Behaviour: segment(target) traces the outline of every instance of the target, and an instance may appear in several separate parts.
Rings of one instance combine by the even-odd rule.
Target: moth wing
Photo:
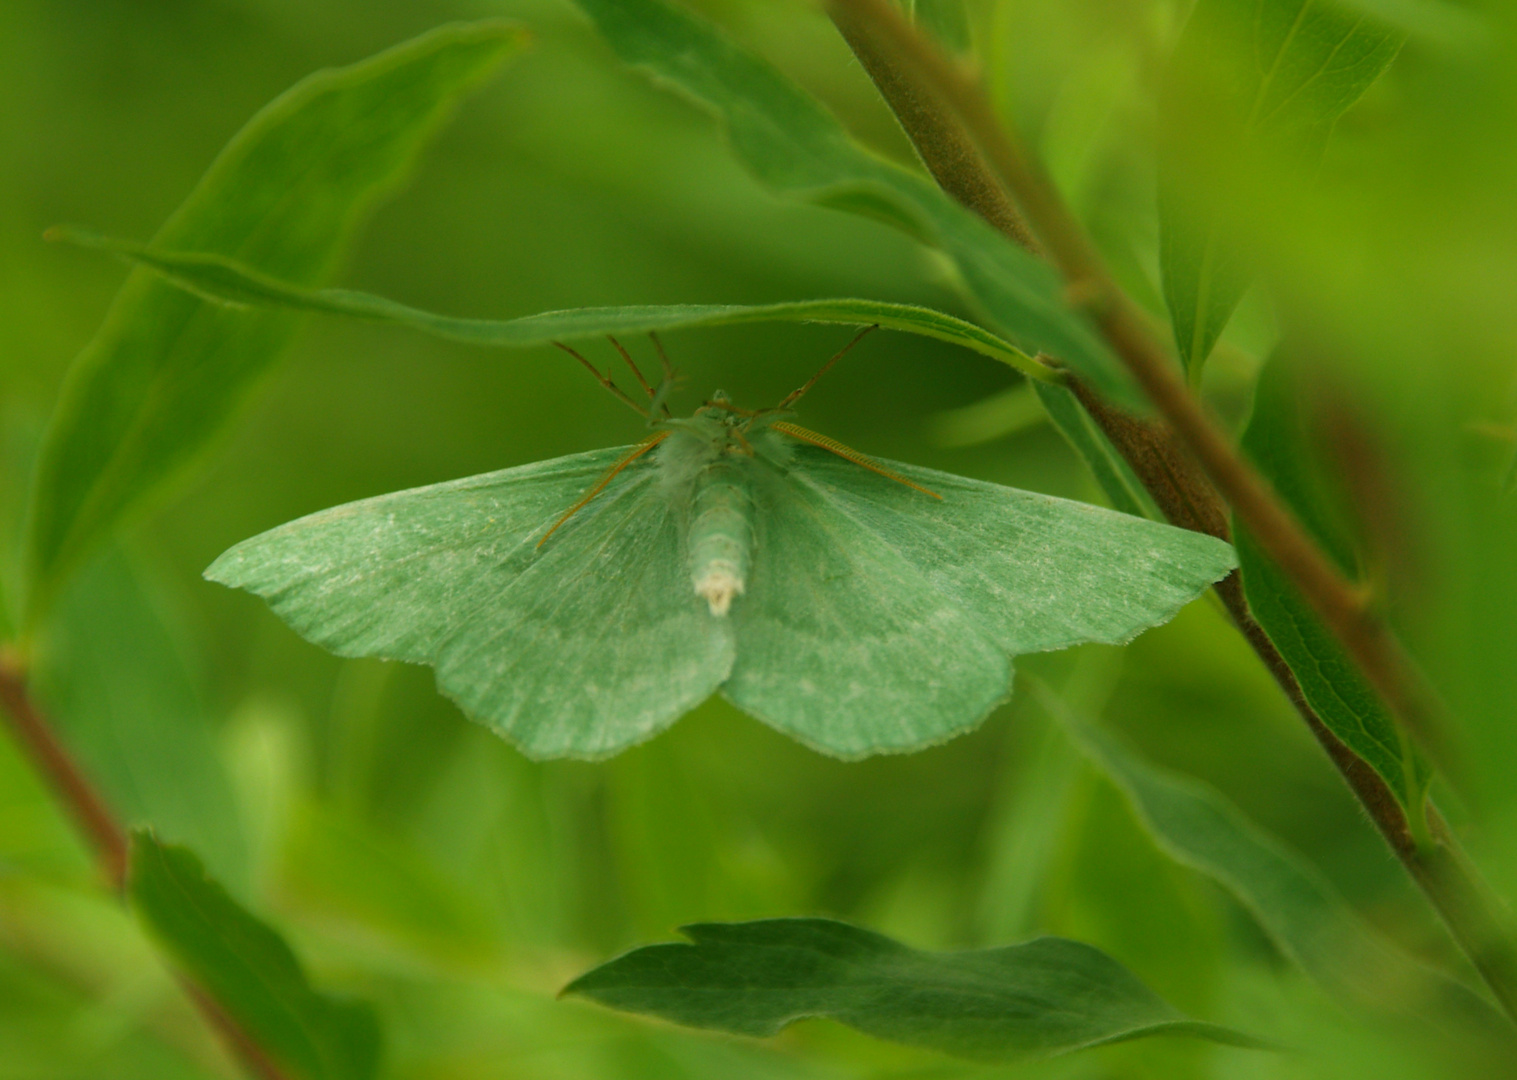
[[[1084,642],[1125,643],[1145,629],[1168,620],[1189,601],[1237,565],[1231,546],[1217,538],[1098,507],[896,462],[880,464],[941,496],[940,501],[813,447],[796,446],[791,478],[895,551],[973,619],[1010,655],[1056,649]]]
[[[944,740],[976,726],[1009,694],[1012,666],[1004,650],[952,601],[934,589],[929,579],[876,534],[842,511],[818,485],[795,482],[761,462],[754,462],[757,537],[747,591],[731,613],[737,639],[737,657],[722,694],[741,709],[814,748],[845,759],[916,748]]]
[[[532,757],[604,757],[654,734],[712,694],[728,673],[734,655],[730,627],[709,615],[690,588],[679,526],[652,461],[630,467],[538,549],[541,536],[629,447],[566,457],[351,503],[299,519],[236,545],[209,567],[207,578],[257,593],[302,636],[342,656],[368,656],[431,664],[441,690],[467,713],[511,739]]]

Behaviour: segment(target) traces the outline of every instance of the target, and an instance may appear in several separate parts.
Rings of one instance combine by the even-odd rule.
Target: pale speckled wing
[[[944,740],[978,725],[1010,693],[1011,665],[1005,651],[956,603],[879,536],[837,507],[819,487],[783,476],[765,461],[750,461],[758,527],[747,594],[733,604],[731,616],[738,642],[737,660],[722,693],[738,707],[816,749],[845,758],[912,749]]]
[[[1083,642],[1125,643],[1144,629],[1161,623],[1237,565],[1231,545],[1212,537],[1089,505],[887,460],[881,465],[943,496],[936,500],[822,451],[798,446],[790,479],[893,550],[918,571],[940,595],[954,602],[1009,654],[1057,649]]]
[[[690,586],[680,529],[652,462],[635,464],[538,549],[537,540],[629,448],[619,446],[347,504],[294,521],[238,544],[214,563],[205,576],[258,594],[301,635],[343,656],[371,656],[432,664],[440,688],[471,716],[502,733],[533,757],[604,757],[653,735],[714,692],[732,668],[733,642],[730,625],[711,616]]]

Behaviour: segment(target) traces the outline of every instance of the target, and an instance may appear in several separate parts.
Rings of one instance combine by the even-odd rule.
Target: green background
[[[252,598],[202,581],[199,572],[227,546],[265,528],[337,502],[636,439],[639,421],[555,349],[483,352],[380,326],[316,319],[200,469],[77,578],[46,640],[52,657],[88,657],[87,675],[43,685],[69,739],[126,814],[194,845],[231,890],[287,933],[321,984],[375,1000],[387,1027],[386,1075],[412,1077],[927,1076],[1448,1075],[1450,1047],[1326,1006],[1221,891],[1171,864],[1025,693],[972,735],[920,754],[845,764],[819,757],[714,700],[654,741],[605,764],[531,763],[437,697],[426,669],[336,659],[301,641]],[[854,295],[966,311],[936,259],[887,226],[771,198],[732,161],[707,117],[621,67],[566,3],[296,3],[285,0],[7,0],[0,14],[0,580],[12,595],[31,461],[70,361],[94,332],[126,269],[96,254],[43,244],[46,226],[79,220],[112,235],[147,239],[254,110],[316,67],[352,62],[449,19],[511,14],[532,28],[534,47],[462,106],[401,193],[371,216],[340,282],[438,311],[503,318],[563,307],[640,303],[755,303]],[[1225,416],[1240,419],[1254,369],[1282,323],[1303,331],[1338,429],[1367,431],[1387,497],[1363,525],[1398,621],[1461,721],[1468,802],[1446,799],[1494,883],[1517,893],[1517,724],[1517,497],[1500,494],[1517,418],[1517,148],[1509,12],[1492,9],[1480,23],[1434,17],[1340,126],[1315,188],[1276,193],[1259,220],[1273,303],[1249,297],[1206,386]],[[571,976],[631,945],[668,938],[678,923],[792,914],[834,914],[927,949],[1002,944],[1049,931],[1100,945],[1187,1013],[1316,1046],[1307,1062],[1174,1040],[1112,1048],[1049,1065],[992,1070],[874,1042],[827,1024],[802,1025],[769,1044],[735,1042],[630,1020],[552,996]],[[1122,650],[1090,648],[1018,661],[1134,737],[1151,758],[1207,779],[1320,868],[1370,921],[1432,960],[1451,960],[1440,931],[1265,673],[1209,600]],[[8,740],[0,742],[0,1076],[225,1076],[226,1067],[129,922],[94,888],[84,851]],[[1036,2],[974,8],[987,74],[1134,291],[1157,308],[1151,150],[1154,80],[1183,15],[1174,3]],[[966,448],[944,445],[942,415],[1014,384],[1010,369],[947,345],[880,331],[805,399],[802,421],[861,450],[1058,495],[1100,501],[1082,465],[1047,424]],[[903,162],[910,149],[829,24],[806,4],[757,0],[696,5],[820,96],[867,143]],[[781,326],[669,333],[685,409],[718,387],[752,408],[774,403],[849,338],[845,328]]]

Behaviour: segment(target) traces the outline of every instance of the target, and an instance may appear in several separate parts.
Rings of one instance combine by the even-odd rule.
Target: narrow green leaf
[[[929,435],[937,445],[947,447],[964,447],[980,445],[1001,439],[1038,425],[1047,419],[1047,415],[1028,382],[1021,382],[965,406],[939,412],[929,419]]]
[[[1062,386],[1046,382],[1034,382],[1033,387],[1045,411],[1064,437],[1086,463],[1114,509],[1136,516],[1162,520],[1142,485],[1126,462],[1112,445],[1071,391]]]
[[[1177,345],[1188,370],[1199,371],[1252,279],[1252,270],[1237,246],[1237,225],[1255,210],[1250,191],[1259,170],[1294,162],[1304,169],[1319,157],[1336,120],[1388,66],[1404,41],[1404,33],[1332,0],[1199,0],[1180,38],[1166,82],[1161,123],[1160,178],[1161,272]]]
[[[321,994],[311,987],[294,953],[276,932],[234,901],[219,884],[207,877],[199,859],[187,848],[161,843],[147,830],[133,833],[128,895],[141,920],[182,970],[218,1002],[277,1063],[299,1080],[369,1080],[377,1074],[380,1038],[379,1021],[370,1006]]]
[[[617,1009],[656,1016],[686,1025],[751,1036],[772,1036],[799,1018],[827,1017],[877,1037],[979,1060],[1002,1060],[1051,1055],[1159,1033],[1188,1033],[1231,1045],[1259,1047],[1260,1041],[1231,1029],[1189,1019],[1168,1005],[1115,960],[1089,945],[1050,936],[1009,947],[951,953],[923,953],[876,933],[827,919],[793,918],[730,924],[698,924],[681,928],[694,944],[662,944],[635,949],[579,977],[563,990]]]
[[[1325,627],[1288,577],[1272,562],[1244,526],[1234,520],[1234,539],[1249,607],[1293,671],[1308,702],[1329,729],[1380,774],[1417,821],[1431,771],[1334,636]],[[1352,562],[1317,485],[1321,470],[1307,459],[1308,438],[1297,408],[1294,382],[1282,357],[1275,357],[1264,367],[1255,394],[1253,414],[1241,442],[1244,449],[1320,543],[1348,570]]]
[[[1499,1016],[1468,988],[1402,952],[1365,924],[1315,868],[1251,821],[1216,790],[1196,779],[1157,768],[1123,741],[1075,712],[1038,679],[1030,683],[1041,704],[1062,723],[1072,739],[1124,794],[1160,849],[1180,864],[1206,875],[1225,888],[1249,911],[1282,952],[1331,993],[1378,1005],[1399,1004],[1411,1012],[1422,1012],[1432,998],[1486,1024],[1502,1025]]]
[[[506,320],[459,318],[430,313],[374,295],[339,289],[304,290],[217,255],[166,252],[72,228],[57,228],[48,234],[55,239],[111,252],[156,271],[180,287],[215,303],[329,313],[395,323],[436,336],[473,345],[507,347],[541,346],[552,341],[690,327],[773,321],[792,321],[876,325],[948,341],[1002,361],[1036,378],[1054,378],[1051,370],[984,328],[929,308],[857,299],[812,300],[764,305],[669,305],[571,309]]]
[[[61,593],[54,618],[36,653],[37,692],[89,774],[100,783],[110,803],[128,822],[150,825],[161,835],[203,851],[218,877],[236,887],[247,879],[247,851],[237,808],[219,751],[216,727],[202,699],[186,634],[178,632],[172,609],[137,565],[109,543],[103,551],[91,558]]]
[[[662,0],[577,0],[623,61],[680,90],[711,110],[725,123],[735,154],[757,178],[779,193],[884,220],[941,249],[951,259],[990,327],[1028,354],[1049,353],[1099,387],[1105,394],[1138,409],[1144,401],[1088,320],[1067,302],[1059,274],[1047,263],[1016,246],[924,178],[885,161],[856,143],[821,105],[761,59],[745,51],[714,28]]]
[[[289,281],[312,285],[330,274],[360,214],[403,175],[420,147],[458,99],[523,44],[521,31],[501,21],[449,25],[351,67],[316,73],[267,106],[231,141],[155,240],[161,247],[221,253]],[[296,326],[293,314],[236,310],[205,303],[143,271],[128,278],[101,330],[75,363],[43,452],[34,497],[28,555],[28,625],[35,626],[65,574],[95,542],[189,462],[223,426],[251,385],[288,342]]]

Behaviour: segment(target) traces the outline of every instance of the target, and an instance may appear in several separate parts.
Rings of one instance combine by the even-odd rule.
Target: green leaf
[[[109,543],[64,589],[34,663],[37,691],[73,751],[104,790],[110,804],[127,822],[152,826],[161,835],[204,851],[216,875],[236,887],[247,879],[247,851],[237,808],[219,751],[216,728],[201,696],[195,664],[166,597],[158,594],[142,570]]]
[[[563,990],[620,1010],[652,1015],[686,1025],[751,1036],[772,1036],[799,1018],[827,1017],[877,1037],[974,1059],[1000,1061],[1057,1054],[1159,1033],[1188,1033],[1231,1045],[1257,1047],[1261,1042],[1234,1030],[1186,1018],[1105,953],[1079,942],[1049,936],[1009,947],[950,953],[924,953],[867,930],[824,918],[791,918],[731,924],[695,924],[680,929],[694,944],[663,944],[637,948],[579,977]]]
[[[1159,520],[1161,516],[1153,506],[1150,497],[1127,463],[1116,450],[1072,392],[1064,387],[1044,382],[1034,382],[1032,386],[1047,414],[1065,438],[1085,462],[1114,509],[1127,514]]]
[[[522,32],[501,21],[448,25],[351,67],[315,73],[266,107],[231,141],[155,240],[162,247],[221,253],[293,282],[314,284],[331,273],[360,214],[400,180],[422,144],[457,100],[523,44]],[[128,278],[102,328],[74,365],[39,464],[29,536],[28,626],[35,626],[68,570],[119,521],[183,468],[225,424],[250,387],[293,336],[296,317],[209,305],[143,271]]]
[[[711,110],[725,123],[735,154],[756,177],[777,192],[884,220],[939,248],[951,259],[989,326],[1027,354],[1048,353],[1088,379],[1109,396],[1136,409],[1145,403],[1089,321],[1066,301],[1062,280],[1051,266],[1009,241],[924,178],[885,161],[855,142],[822,106],[761,59],[743,50],[709,25],[660,0],[577,0],[623,61],[680,90]]]
[[[1288,577],[1272,562],[1245,527],[1235,519],[1234,534],[1246,596],[1252,613],[1290,666],[1309,704],[1332,732],[1379,773],[1416,821],[1432,772],[1332,633],[1325,627]],[[1346,545],[1330,516],[1317,482],[1322,470],[1307,458],[1308,435],[1299,415],[1294,381],[1282,357],[1275,357],[1264,367],[1256,389],[1253,413],[1241,445],[1312,534],[1346,571],[1352,567]]]
[[[128,891],[132,904],[150,933],[162,944],[180,969],[219,1003],[276,1062],[299,1080],[368,1080],[377,1075],[380,1040],[378,1018],[369,1005],[335,998],[313,990],[289,945],[271,928],[235,902],[219,884],[207,877],[199,859],[188,848],[164,844],[146,830],[133,833]]]
[[[1253,277],[1251,267],[1237,245],[1238,224],[1256,211],[1261,173],[1282,166],[1306,169],[1319,157],[1336,120],[1388,66],[1403,42],[1404,33],[1330,0],[1199,0],[1180,38],[1166,82],[1161,121],[1160,174],[1161,270],[1176,341],[1183,363],[1197,374]]]
[[[1253,916],[1282,952],[1327,990],[1363,1003],[1392,1004],[1398,995],[1408,1012],[1422,1012],[1432,996],[1487,1024],[1503,1027],[1500,1017],[1468,988],[1404,953],[1366,925],[1316,869],[1254,823],[1210,785],[1151,765],[1126,743],[1075,712],[1039,680],[1030,679],[1032,690],[1042,705],[1063,724],[1070,737],[1125,795],[1159,847],[1177,862],[1210,877],[1234,896]]]
[[[929,418],[929,436],[936,445],[955,448],[979,445],[995,441],[1037,426],[1048,418],[1029,382],[1023,381],[965,406],[940,412]]]
[[[652,305],[555,311],[508,320],[460,318],[430,313],[374,295],[339,289],[308,290],[282,282],[221,256],[162,251],[73,228],[51,229],[50,238],[111,252],[156,271],[181,288],[217,303],[337,314],[400,324],[438,337],[479,346],[516,347],[543,345],[553,341],[691,327],[774,321],[792,321],[884,326],[957,344],[1006,363],[1036,378],[1054,378],[1053,371],[987,330],[944,313],[917,306],[856,299],[815,300],[763,305]]]

